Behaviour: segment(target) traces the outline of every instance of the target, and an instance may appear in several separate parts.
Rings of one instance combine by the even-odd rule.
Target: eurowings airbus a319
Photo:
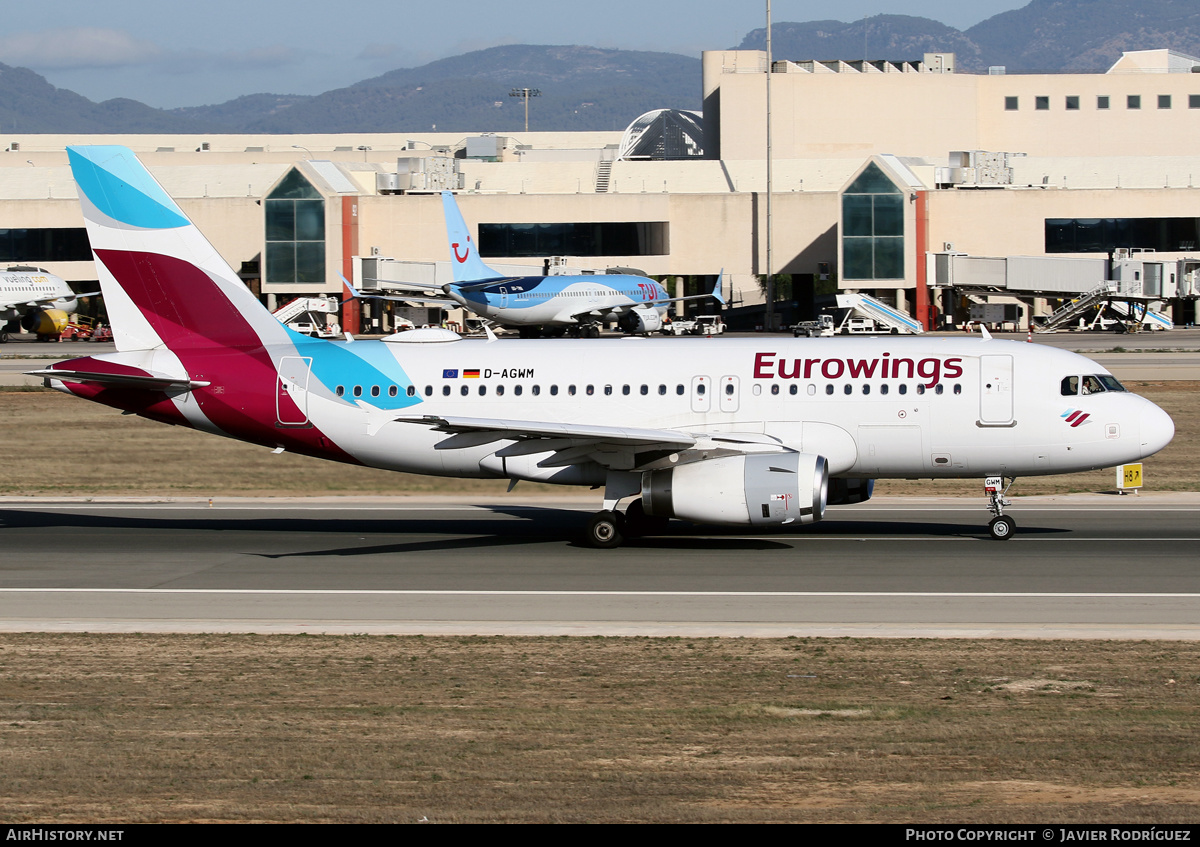
[[[300,336],[273,319],[128,149],[80,146],[69,150],[118,352],[64,361],[37,373],[59,390],[159,421],[336,461],[431,475],[520,480],[603,487],[603,507],[587,524],[587,541],[597,547],[617,546],[626,534],[651,531],[670,518],[726,525],[797,527],[822,519],[828,505],[866,501],[876,478],[1001,478],[1074,472],[1135,461],[1162,449],[1174,435],[1172,419],[1148,400],[1128,392],[1101,366],[1079,355],[1038,345],[978,339],[645,339],[570,342],[466,340],[444,329],[415,330],[378,341],[330,341]],[[991,486],[992,536],[1007,539],[1015,529],[999,485]]]
[[[413,294],[384,295],[360,293],[347,283],[353,297],[462,307],[486,320],[519,329],[522,338],[535,338],[546,331],[597,339],[602,324],[615,321],[626,334],[647,334],[662,328],[669,303],[709,298],[724,304],[721,273],[709,294],[672,297],[662,285],[650,278],[626,274],[606,274],[506,277],[484,263],[451,192],[441,192],[454,281],[441,287],[444,296],[426,297],[418,293],[429,289],[425,285],[393,283],[413,290]]]

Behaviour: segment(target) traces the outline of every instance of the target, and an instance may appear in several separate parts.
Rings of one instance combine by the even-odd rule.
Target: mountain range
[[[585,46],[508,45],[481,50],[386,74],[318,95],[251,94],[222,104],[162,110],[125,98],[96,103],[66,89],[57,89],[34,71],[0,64],[0,133],[300,133],[457,131],[519,133],[524,127],[524,103],[509,90],[527,87],[541,92],[530,102],[531,130],[620,130],[640,114],[655,108],[700,109],[701,95],[700,59],[679,54],[603,49]],[[955,52],[959,71],[979,71],[1001,64],[1011,72],[1103,71],[1125,51],[1165,47],[1200,56],[1200,5],[1194,0],[1033,0],[1027,6],[994,16],[962,32],[927,18],[884,14],[849,23],[831,20],[772,24],[772,50],[776,59],[920,59],[925,52]],[[749,32],[736,49],[764,49],[765,29]]]

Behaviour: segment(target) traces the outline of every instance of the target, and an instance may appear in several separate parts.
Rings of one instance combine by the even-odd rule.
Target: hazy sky
[[[316,94],[399,68],[417,66],[435,59],[502,44],[583,44],[601,47],[672,52],[698,56],[702,50],[734,47],[746,33],[765,24],[765,1],[710,0],[610,0],[588,4],[546,0],[458,0],[454,4],[408,3],[403,0],[357,0],[346,5],[312,0],[207,0],[191,3],[136,0],[102,3],[91,0],[42,0],[36,3],[5,3],[0,62],[32,68],[53,83],[98,101],[123,96],[161,107],[211,104],[254,92]],[[1026,5],[1028,0],[847,0],[835,4],[811,0],[772,0],[775,22],[832,19],[849,21],[876,14],[904,14],[928,17],[963,30],[995,14]]]

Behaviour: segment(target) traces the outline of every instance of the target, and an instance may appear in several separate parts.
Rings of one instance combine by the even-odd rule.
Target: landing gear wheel
[[[589,546],[601,549],[609,549],[618,547],[624,540],[624,529],[622,516],[618,513],[606,510],[596,513],[588,522],[586,530],[586,540]]]
[[[1006,516],[998,516],[989,523],[989,532],[992,538],[996,540],[1009,540],[1015,532],[1016,526],[1013,518]]]

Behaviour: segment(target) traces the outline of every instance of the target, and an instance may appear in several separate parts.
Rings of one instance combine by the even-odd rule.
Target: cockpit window
[[[1126,391],[1123,385],[1114,377],[1110,375],[1098,375],[1097,377],[1107,391]]]
[[[1078,394],[1079,376],[1068,376],[1063,379],[1061,383],[1061,394],[1064,396],[1072,396]]]

